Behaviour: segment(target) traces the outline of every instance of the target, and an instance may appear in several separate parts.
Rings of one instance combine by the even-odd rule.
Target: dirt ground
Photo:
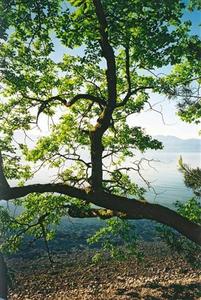
[[[47,299],[52,300],[105,300],[152,299],[154,300],[173,299],[177,300],[184,299],[188,300],[193,299],[197,300],[201,298],[201,274],[200,270],[193,268],[183,259],[175,254],[170,253],[166,246],[162,243],[147,242],[142,245],[145,255],[143,262],[139,262],[134,259],[122,262],[109,261],[105,261],[98,264],[92,264],[91,259],[92,253],[89,251],[82,251],[69,253],[61,252],[54,256],[54,265],[52,268],[46,256],[31,259],[13,258],[8,260],[8,265],[11,272],[12,284],[9,297],[10,300],[43,300]]]

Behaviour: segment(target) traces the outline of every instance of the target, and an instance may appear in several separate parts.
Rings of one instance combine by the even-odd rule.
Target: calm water
[[[188,164],[192,167],[201,167],[201,158],[200,153],[193,152],[191,153],[168,153],[162,152],[160,153],[153,153],[148,155],[149,158],[153,158],[159,160],[159,162],[153,162],[152,165],[155,169],[151,168],[147,166],[143,172],[144,176],[151,181],[154,188],[155,192],[151,191],[151,190],[147,193],[147,197],[150,201],[168,206],[171,206],[174,202],[178,200],[184,202],[192,196],[192,190],[188,188],[184,185],[183,176],[178,167],[178,161],[181,154],[183,162]]]

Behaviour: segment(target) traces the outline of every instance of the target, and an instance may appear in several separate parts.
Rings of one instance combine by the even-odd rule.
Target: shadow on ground
[[[196,283],[182,284],[170,284],[165,286],[159,283],[150,282],[139,287],[136,287],[136,289],[129,290],[125,288],[126,289],[123,288],[117,289],[116,294],[119,296],[126,296],[126,299],[135,299],[154,300],[168,299],[175,300],[182,300],[186,299],[191,300],[200,299],[201,295],[201,286]]]

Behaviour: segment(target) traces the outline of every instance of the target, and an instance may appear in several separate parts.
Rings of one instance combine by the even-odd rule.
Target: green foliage
[[[10,222],[10,217],[9,213],[7,209],[1,206],[0,207],[0,237],[1,241],[4,240],[7,235],[9,231],[9,226],[8,226]]]
[[[178,114],[181,118],[183,120],[189,123],[195,122],[193,123],[198,124],[200,123],[201,115],[201,103],[193,101],[190,103],[182,105],[182,109],[180,104],[180,109],[178,113]],[[185,106],[185,109],[183,109],[183,106]]]
[[[134,226],[127,221],[116,217],[106,220],[106,225],[96,232],[93,236],[88,239],[88,244],[100,244],[101,250],[96,253],[93,258],[93,262],[97,263],[103,259],[107,256],[112,259],[123,260],[128,258],[131,256],[135,256],[139,259],[142,259],[142,254],[138,248],[137,242],[137,238]]]
[[[201,9],[201,5],[200,0],[191,0],[189,3],[189,10],[192,10],[197,9],[197,10]]]
[[[172,250],[177,252],[196,268],[200,268],[201,264],[200,263],[200,246],[192,242],[183,236],[177,233],[170,228],[166,226],[159,226],[158,225],[157,230],[160,236],[167,244]],[[201,206],[199,200],[195,198],[190,199],[184,203],[182,203],[178,201],[176,203],[177,212],[188,219],[196,223],[201,224]]]
[[[196,223],[201,224],[201,205],[199,201],[195,198],[192,198],[187,201],[188,202],[182,203],[178,201],[177,201],[175,205],[177,209],[178,213],[192,221]]]
[[[17,148],[12,144],[12,140],[11,137],[7,136],[5,137],[0,139],[0,148],[2,159],[4,163],[4,173],[7,179],[16,179],[21,181],[22,182],[27,180],[31,178],[32,177],[31,168],[28,164],[22,163],[21,160],[20,155],[17,155],[16,152]]]
[[[39,239],[43,239],[47,242],[55,237],[57,227],[60,223],[61,217],[68,215],[69,209],[79,212],[89,209],[89,205],[86,205],[84,201],[74,199],[64,196],[48,194],[40,194],[34,193],[23,198],[15,200],[14,203],[17,209],[15,214],[7,208],[0,207],[0,224],[2,243],[1,248],[4,252],[9,253],[17,251],[20,247],[25,237],[33,238],[33,241]]]
[[[201,170],[199,167],[195,168],[192,168],[183,162],[182,157],[180,157],[179,162],[179,170],[183,173],[185,185],[191,188],[196,196],[200,197],[201,195]]]

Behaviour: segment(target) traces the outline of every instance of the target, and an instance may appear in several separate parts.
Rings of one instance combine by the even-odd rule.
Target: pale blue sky
[[[176,104],[172,101],[167,100],[155,106],[154,108],[160,111],[162,110],[163,117],[159,113],[152,111],[143,112],[139,114],[134,115],[128,118],[128,124],[138,126],[145,128],[146,132],[151,135],[172,135],[183,139],[194,138],[199,138],[199,133],[198,133],[201,128],[197,125],[193,125],[182,121],[176,114]],[[153,96],[151,100],[152,104],[164,100],[162,96]]]

